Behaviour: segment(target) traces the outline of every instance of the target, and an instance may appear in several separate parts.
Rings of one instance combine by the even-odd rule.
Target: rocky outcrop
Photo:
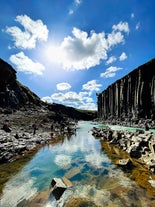
[[[127,152],[131,158],[134,158],[142,160],[142,162],[146,164],[151,171],[155,173],[155,134],[149,131],[138,130],[137,128],[136,132],[125,131],[118,131],[110,129],[96,128],[94,127],[92,131],[92,133],[97,139],[97,137],[101,139],[102,141],[106,141],[113,145],[114,145]]]
[[[127,120],[129,122],[136,122],[142,119],[146,119],[155,120],[155,59],[152,59],[151,61],[139,67],[124,77],[120,79],[111,85],[105,90],[102,93],[98,94],[98,117],[104,120],[123,121]]]
[[[16,71],[6,62],[1,59],[0,60],[0,106],[1,110],[5,108],[10,109],[18,109],[22,106],[24,106],[30,104],[40,105],[41,103],[41,102],[38,96],[32,92],[26,87],[17,81],[16,75]]]

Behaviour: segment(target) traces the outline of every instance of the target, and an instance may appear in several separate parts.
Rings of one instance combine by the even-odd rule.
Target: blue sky
[[[155,0],[129,0],[49,0],[1,0],[0,27],[1,58],[11,64],[16,71],[18,80],[23,84],[27,86],[43,100],[53,103],[59,103],[81,109],[88,109],[92,110],[96,109],[96,94],[101,92],[118,79],[124,76],[137,67],[154,58],[155,44]]]

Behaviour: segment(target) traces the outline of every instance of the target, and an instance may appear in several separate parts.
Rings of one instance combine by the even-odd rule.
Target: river
[[[77,126],[76,135],[64,139],[60,142],[54,145],[50,145],[42,147],[23,168],[14,175],[6,182],[2,192],[0,203],[0,207],[37,207],[41,206],[48,207],[64,206],[65,197],[57,204],[52,200],[49,199],[49,186],[52,178],[56,177],[60,178],[64,176],[68,178],[73,183],[73,190],[67,198],[73,197],[79,200],[85,200],[85,204],[88,200],[89,204],[84,206],[115,207],[151,207],[151,201],[149,197],[148,198],[144,189],[143,189],[127,177],[124,172],[117,168],[104,152],[101,148],[100,141],[94,138],[91,133],[92,126],[97,126],[90,122],[86,122],[80,121]]]

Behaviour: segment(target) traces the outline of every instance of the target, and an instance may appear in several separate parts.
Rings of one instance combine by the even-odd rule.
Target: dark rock
[[[41,102],[38,96],[36,95],[27,88],[17,81],[16,76],[16,72],[12,67],[11,65],[1,59],[0,60],[0,107],[5,108],[5,113],[12,113],[12,109],[17,108],[19,109],[19,107],[23,106],[30,103],[33,104],[40,104]]]
[[[133,169],[133,167],[134,167],[132,162],[131,159],[119,159],[121,160],[117,160],[116,164],[120,167],[125,171],[129,171]]]
[[[113,122],[118,123],[124,125],[130,125],[137,124],[135,125],[143,124],[144,128],[145,118],[149,122],[149,126],[152,127],[155,119],[155,95],[154,97],[155,91],[155,59],[152,60],[134,70],[124,77],[117,81],[111,85],[105,90],[102,93],[98,94],[98,117],[102,120],[108,120],[112,123]],[[148,131],[148,126],[147,129]]]
[[[141,152],[136,149],[132,149],[134,150],[131,150],[130,155],[133,159],[134,158],[139,159],[141,156]]]

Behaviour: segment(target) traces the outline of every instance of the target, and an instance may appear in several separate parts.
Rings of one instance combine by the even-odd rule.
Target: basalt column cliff
[[[155,59],[152,60],[145,64],[137,68],[127,75],[121,79],[120,79],[111,85],[105,90],[102,93],[98,94],[98,118],[103,120],[132,121],[137,122],[142,119],[146,119],[155,120]]]

